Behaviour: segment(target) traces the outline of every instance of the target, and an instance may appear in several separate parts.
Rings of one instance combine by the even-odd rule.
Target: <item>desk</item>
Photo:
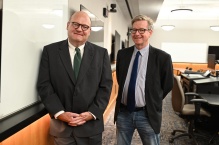
[[[203,93],[199,94],[203,100],[204,99],[207,100],[208,104],[210,105],[214,105],[219,106],[219,95],[217,94],[201,94]]]
[[[193,80],[205,79],[206,77],[203,76],[199,74],[181,74],[181,79],[182,85],[184,92],[192,92],[193,90]]]
[[[210,144],[218,134],[219,132],[218,128],[219,128],[218,124],[219,118],[218,114],[219,108],[219,95],[217,94],[199,94],[201,98],[207,100],[208,106],[206,106],[207,108],[211,113],[211,120],[209,120],[208,126],[215,130],[216,130],[214,134],[211,137],[209,141]]]
[[[203,93],[215,94],[219,94],[219,78],[217,77],[210,77],[208,78],[196,80],[193,80],[193,90],[194,92]]]
[[[211,83],[218,83],[219,81],[219,77],[208,77],[210,78],[206,78],[198,80],[194,80],[192,81],[196,84],[200,84]]]

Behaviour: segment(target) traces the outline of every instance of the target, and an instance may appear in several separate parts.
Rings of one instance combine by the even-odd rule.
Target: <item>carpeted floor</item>
[[[186,130],[187,128],[186,122],[173,112],[171,102],[171,94],[167,94],[169,95],[164,99],[163,104],[163,118],[161,130],[161,145],[192,145],[194,144],[191,139],[190,139],[187,137],[182,137],[175,140],[172,144],[170,142],[169,144],[169,139],[172,135],[171,134],[172,130],[177,129]],[[109,117],[108,118],[106,123],[105,124],[105,130],[103,134],[103,145],[117,145],[116,142],[116,126],[113,124],[114,110],[112,110]],[[142,144],[137,132],[135,132],[132,141],[132,145],[142,145]],[[199,145],[208,145],[208,140],[201,138],[197,138]],[[205,135],[207,136],[211,136],[212,134],[212,132],[201,130],[200,132]],[[219,145],[219,134],[215,139],[213,143],[210,145]]]

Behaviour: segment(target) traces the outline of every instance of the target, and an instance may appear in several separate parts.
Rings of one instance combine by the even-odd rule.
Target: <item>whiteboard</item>
[[[22,1],[10,0],[5,0],[3,4],[2,44],[1,57],[1,77],[0,112],[0,119],[5,117],[26,107],[31,105],[39,100],[38,94],[36,89],[36,85],[38,73],[39,64],[43,47],[43,46],[53,42],[59,41],[67,38],[66,26],[68,19],[68,0],[38,0],[36,4],[36,0],[26,0]]]
[[[182,62],[199,63],[207,63],[208,45],[205,43],[168,43],[166,42],[161,44],[161,49],[170,54],[173,62]]]

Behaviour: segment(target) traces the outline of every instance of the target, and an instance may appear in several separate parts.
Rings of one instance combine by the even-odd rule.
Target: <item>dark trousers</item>
[[[73,136],[62,138],[54,137],[54,145],[102,145],[102,133],[94,136],[88,137],[78,137],[71,135]]]

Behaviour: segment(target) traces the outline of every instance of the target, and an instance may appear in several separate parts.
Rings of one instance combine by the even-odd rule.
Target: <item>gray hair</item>
[[[147,21],[148,23],[148,29],[153,30],[153,23],[154,23],[152,19],[150,17],[143,15],[137,15],[133,20],[132,18],[131,24],[132,22],[132,26],[136,21]]]

